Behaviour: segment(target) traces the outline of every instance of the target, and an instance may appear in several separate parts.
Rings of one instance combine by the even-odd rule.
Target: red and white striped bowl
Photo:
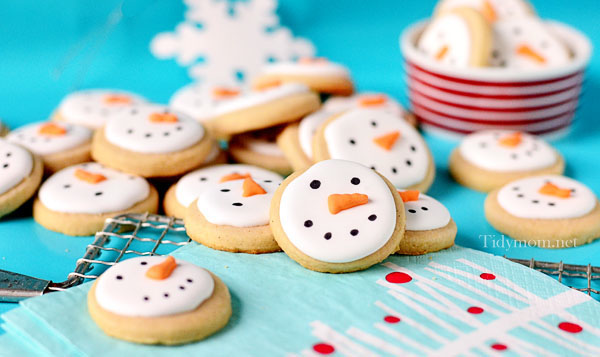
[[[454,68],[443,65],[422,55],[415,46],[417,40],[427,23],[421,22],[411,26],[401,34],[400,45],[406,64],[406,78],[412,109],[420,121],[424,130],[444,134],[461,135],[480,130],[501,128],[522,131],[554,137],[567,132],[573,120],[581,91],[585,67],[588,63],[591,55],[591,45],[587,37],[578,31],[558,22],[546,23],[569,47],[573,55],[573,60],[568,66],[531,71],[518,71],[502,68]]]

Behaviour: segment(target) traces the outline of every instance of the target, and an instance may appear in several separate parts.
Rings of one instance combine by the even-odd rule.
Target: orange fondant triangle
[[[172,256],[168,256],[163,262],[152,266],[146,272],[146,277],[156,280],[163,280],[169,277],[178,265],[175,260]]]
[[[237,96],[240,94],[240,90],[236,88],[217,87],[213,89],[213,96],[217,98],[228,98]]]
[[[441,61],[447,54],[449,50],[449,46],[445,45],[446,46],[441,47],[439,51],[436,53],[435,58],[436,60]]]
[[[378,137],[374,138],[373,140],[375,144],[388,151],[391,150],[391,149],[400,136],[400,132],[398,131],[394,131]]]
[[[359,102],[359,106],[366,107],[379,106],[385,104],[387,101],[387,96],[383,94],[376,94],[374,95],[367,95],[360,97]]]
[[[358,206],[363,205],[368,203],[368,196],[364,194],[354,193],[352,194],[333,194],[329,195],[328,200],[328,207],[331,214],[336,214],[342,211]]]
[[[251,177],[250,173],[241,174],[237,173],[231,173],[233,174],[229,174],[222,177],[221,178],[219,182],[225,182],[229,181],[238,180],[249,178],[251,178]]]
[[[404,202],[417,201],[419,198],[419,194],[421,193],[417,190],[407,190],[405,191],[398,191],[399,194]]]
[[[483,4],[482,15],[491,23],[495,22],[497,19],[497,15],[495,10],[493,6],[488,0],[484,0]]]
[[[260,195],[268,193],[257,183],[250,177],[249,177],[244,180],[243,185],[243,191],[242,196],[245,197],[250,197],[256,195]]]
[[[560,188],[557,186],[549,182],[547,182],[540,188],[538,192],[545,195],[549,195],[561,198],[569,198],[571,194],[571,190],[570,189],[566,189]]]
[[[540,63],[541,64],[545,64],[546,62],[546,58],[544,57],[528,45],[524,44],[522,44],[517,48],[516,53],[519,55],[521,55],[529,58],[536,62]]]
[[[175,114],[169,113],[162,113],[154,112],[156,113],[152,113],[149,117],[150,122],[160,123],[174,123],[178,122],[178,118]]]
[[[128,104],[132,102],[132,100],[129,96],[116,94],[112,94],[114,95],[108,95],[104,98],[104,102],[107,104]]]
[[[499,145],[507,147],[515,147],[519,145],[522,141],[522,133],[520,132],[515,132],[502,137],[498,140]]]
[[[91,184],[96,184],[101,182],[107,179],[104,175],[90,172],[82,169],[76,169],[74,174],[76,178]]]
[[[61,136],[66,134],[67,130],[63,127],[57,124],[53,123],[45,123],[38,128],[38,133],[43,135],[54,136]]]

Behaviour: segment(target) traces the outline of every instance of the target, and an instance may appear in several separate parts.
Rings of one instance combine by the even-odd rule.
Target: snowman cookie
[[[296,172],[287,178],[276,192],[271,203],[270,219],[272,231],[279,246],[294,260],[306,268],[320,272],[339,273],[363,270],[383,260],[396,251],[404,234],[405,218],[404,205],[395,187],[382,176],[369,168],[355,162],[340,160],[325,160],[317,163],[305,170]]]
[[[353,93],[354,87],[348,69],[340,64],[332,62],[324,58],[301,58],[294,62],[279,62],[270,64],[264,67],[262,72],[254,81],[254,87],[260,89],[279,82],[288,83],[302,83],[307,85],[313,91],[326,94],[341,95],[349,95]]]
[[[282,177],[276,173],[256,166],[239,164],[223,164],[202,168],[187,174],[181,178],[178,182],[170,187],[167,192],[164,199],[164,210],[167,215],[179,218],[184,218],[186,209],[202,192],[210,187],[218,184],[222,181],[224,182],[233,175],[250,176],[258,180],[262,179],[274,181],[281,181]]]
[[[87,300],[88,309],[92,319],[108,336],[136,343],[174,345],[202,340],[223,328],[228,322],[232,314],[231,299],[227,286],[218,277],[207,270],[182,260],[177,260],[170,256],[147,256],[123,260],[106,270],[94,283],[88,293]]]
[[[92,145],[92,157],[97,161],[107,166],[123,171],[147,177],[164,177],[180,175],[202,165],[210,154],[216,142],[206,131],[201,123],[181,113],[174,112],[163,106],[154,104],[145,104],[123,111],[108,121],[105,127],[95,133]]]
[[[125,213],[156,213],[158,206],[158,195],[156,189],[149,184],[144,178],[128,174],[91,162],[71,166],[59,171],[48,178],[41,186],[33,207],[33,216],[36,221],[47,229],[70,235],[80,236],[93,234],[102,228],[106,219]]]
[[[218,250],[256,254],[275,252],[280,250],[273,237],[269,224],[269,207],[274,193],[282,181],[259,177],[254,177],[248,172],[243,173],[234,173],[222,177],[219,183],[206,188],[187,208],[184,220],[186,231],[190,238],[204,245]]]
[[[454,179],[460,184],[476,190],[486,192],[499,187],[511,181],[528,176],[547,174],[563,174],[565,163],[561,155],[549,145],[541,139],[529,134],[505,130],[487,130],[473,133],[465,137],[457,148],[451,154],[449,164],[449,170]]]
[[[62,122],[66,122],[85,126],[92,129],[98,129],[105,125],[106,121],[121,111],[145,102],[145,99],[137,95],[128,92],[117,90],[93,89],[89,90],[84,90],[72,93],[66,96],[61,102],[53,115],[53,120]]]
[[[42,158],[46,173],[51,174],[64,168],[79,163],[91,161],[90,150],[91,146],[92,130],[84,126],[74,124],[53,122],[41,122],[27,125],[12,131],[6,138],[7,140],[21,145],[27,148],[32,152]]]
[[[600,237],[600,203],[594,193],[587,187],[579,182],[567,177],[556,175],[542,175],[515,180],[489,193],[485,201],[485,214],[489,223],[499,231],[515,239],[546,248],[566,248],[578,246],[588,243]]]
[[[321,125],[316,134],[313,141],[313,153],[315,161],[330,159],[338,159],[355,161],[375,170],[384,176],[399,189],[413,189],[424,192],[430,187],[435,175],[435,167],[430,151],[422,137],[411,125],[395,116],[382,111],[370,109],[354,109],[333,117]]]
[[[404,203],[406,218],[405,234],[399,246],[397,254],[412,255],[420,255],[441,250],[451,247],[454,243],[457,231],[456,223],[453,221],[447,208],[438,201],[431,197],[414,190],[410,191],[400,191],[399,193]]]
[[[459,7],[435,17],[425,29],[418,40],[417,47],[420,52],[434,62],[455,67],[480,67],[488,65],[493,39],[491,27],[485,18],[477,11],[468,7]]]
[[[272,85],[259,90],[246,92],[221,104],[215,117],[205,122],[215,135],[220,138],[251,131],[259,130],[294,121],[318,109],[320,105],[320,98],[305,85],[300,83],[272,83]]]
[[[293,169],[290,163],[275,140],[282,129],[280,126],[238,135],[234,136],[229,144],[229,153],[233,160],[240,163],[258,166],[285,175],[291,173]]]
[[[470,7],[480,12],[488,22],[492,23],[499,20],[514,18],[532,17],[535,16],[535,12],[530,3],[526,0],[441,0],[436,7],[435,14],[438,15],[456,8],[463,7]]]
[[[43,164],[41,159],[23,147],[12,143],[0,137],[0,217],[4,216],[15,210],[33,196],[41,182],[43,171]]]

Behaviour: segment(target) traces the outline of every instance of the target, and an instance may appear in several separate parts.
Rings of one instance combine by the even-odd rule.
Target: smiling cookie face
[[[28,151],[17,145],[12,144],[3,139],[0,139],[0,195],[8,191],[17,185],[32,173],[33,166],[33,159],[31,155]]]
[[[188,115],[197,120],[204,121],[221,114],[221,106],[226,102],[243,95],[243,90],[238,87],[213,85],[203,83],[195,83],[182,88],[175,93],[170,101],[170,107],[174,110]]]
[[[33,152],[40,155],[45,155],[57,153],[77,147],[91,140],[92,131],[86,127],[67,123],[58,123],[44,122],[30,124],[20,128],[12,132],[7,136],[7,140],[17,143],[26,147]]]
[[[430,164],[428,150],[424,141],[419,134],[411,125],[395,116],[377,110],[357,109],[345,113],[327,125],[324,132],[325,140],[329,154],[332,159],[338,159],[356,161],[379,172],[392,182],[397,188],[405,188],[423,181],[426,176]]]
[[[212,295],[214,288],[214,280],[208,271],[192,264],[169,257],[150,256],[127,259],[115,265],[102,274],[97,283],[95,292],[98,304],[103,308],[118,315],[147,317],[173,315],[193,310],[199,306]]]
[[[400,194],[403,200],[406,214],[406,231],[424,231],[442,228],[446,226],[450,221],[451,217],[447,208],[438,201],[431,197],[421,193],[418,191],[401,191]]]
[[[59,107],[60,114],[63,120],[71,123],[83,125],[92,128],[99,128],[103,126],[107,120],[122,110],[146,101],[142,98],[129,92],[109,90],[85,90],[69,94],[64,98]]]
[[[136,152],[145,153],[169,153],[183,150],[199,142],[204,136],[204,128],[195,120],[180,113],[176,113],[163,106],[148,104],[134,107],[122,112],[114,118],[108,121],[105,130],[106,139],[114,145]]]
[[[298,250],[313,258],[324,262],[339,263],[355,261],[371,254],[380,249],[391,237],[396,225],[396,207],[393,195],[386,183],[378,174],[366,167],[354,162],[339,160],[326,160],[315,164],[288,184],[282,195],[279,210],[281,226],[289,240]]]

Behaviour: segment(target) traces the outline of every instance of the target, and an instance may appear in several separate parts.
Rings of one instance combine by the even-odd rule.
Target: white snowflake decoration
[[[174,32],[158,33],[151,42],[151,50],[155,56],[161,59],[175,58],[179,65],[189,67],[189,75],[197,80],[223,84],[239,84],[256,74],[264,64],[270,61],[291,60],[298,57],[314,55],[314,47],[309,41],[301,38],[295,38],[289,29],[280,26],[278,17],[275,13],[277,6],[277,0],[251,0],[230,2],[226,0],[184,0],[188,7],[185,17],[186,21],[178,24]]]

